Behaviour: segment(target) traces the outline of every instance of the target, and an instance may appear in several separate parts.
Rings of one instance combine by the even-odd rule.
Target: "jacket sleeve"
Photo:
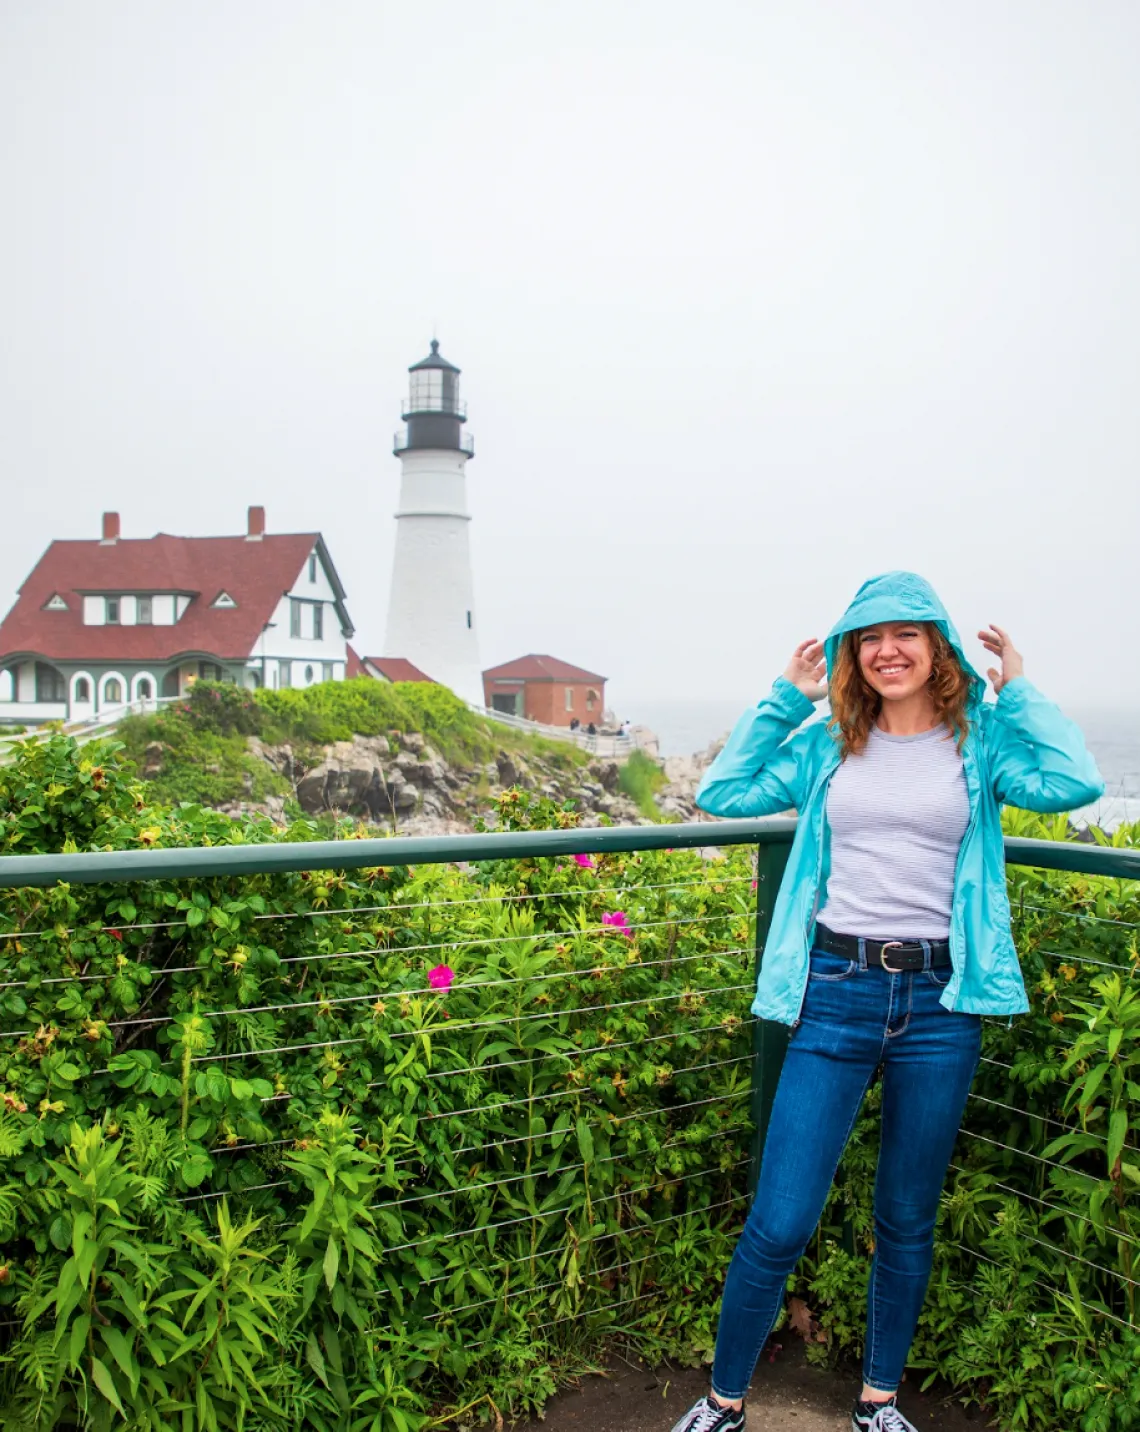
[[[746,712],[736,724],[726,744],[705,775],[695,796],[698,807],[713,815],[739,817],[771,814],[800,807],[807,791],[808,741],[793,735],[815,705],[784,677],[779,677],[768,697]]]
[[[1066,812],[1095,802],[1104,792],[1105,784],[1077,726],[1022,676],[1002,687],[995,706],[990,708],[985,740],[992,785],[997,802],[1036,812]]]

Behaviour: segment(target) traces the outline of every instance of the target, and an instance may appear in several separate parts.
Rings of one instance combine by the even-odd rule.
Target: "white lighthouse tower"
[[[466,463],[474,454],[472,437],[463,431],[467,411],[459,396],[459,369],[440,355],[438,341],[432,339],[430,355],[410,368],[409,394],[402,415],[407,425],[395,435],[394,449],[402,468],[395,555],[385,645],[386,654],[405,658],[465,700],[481,705],[484,700],[475,617],[465,482]]]

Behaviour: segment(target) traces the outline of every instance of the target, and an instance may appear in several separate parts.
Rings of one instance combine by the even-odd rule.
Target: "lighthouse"
[[[432,339],[430,355],[409,368],[409,390],[402,414],[406,426],[395,435],[394,452],[402,464],[395,553],[385,646],[386,654],[405,658],[465,700],[482,705],[483,695],[474,606],[465,475],[467,461],[474,456],[473,437],[465,432],[466,408],[459,396],[459,369],[440,354],[438,341]]]

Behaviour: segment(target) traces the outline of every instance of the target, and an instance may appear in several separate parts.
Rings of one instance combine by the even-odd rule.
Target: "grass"
[[[620,768],[618,784],[619,790],[633,800],[642,816],[659,821],[661,814],[654,797],[656,793],[667,782],[664,773],[656,763],[641,750],[635,750]]]

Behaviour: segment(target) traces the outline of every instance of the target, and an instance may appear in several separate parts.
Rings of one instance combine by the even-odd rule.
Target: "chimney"
[[[120,535],[120,515],[116,512],[104,512],[102,516],[102,544],[109,545],[116,543]]]
[[[248,510],[247,541],[260,541],[264,535],[266,523],[265,510],[264,506],[250,506]]]

